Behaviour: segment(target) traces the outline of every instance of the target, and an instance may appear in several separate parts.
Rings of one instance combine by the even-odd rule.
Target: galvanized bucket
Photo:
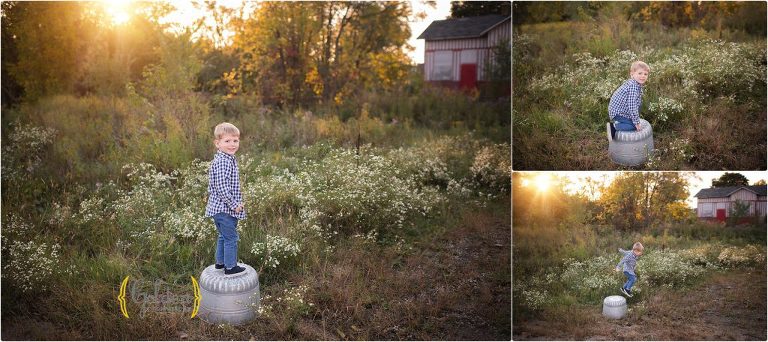
[[[622,318],[626,315],[627,311],[627,306],[626,299],[621,296],[617,296],[613,295],[605,298],[603,302],[603,315],[607,318],[614,319],[618,319]]]
[[[216,269],[213,264],[203,270],[199,280],[201,298],[198,316],[205,321],[211,323],[228,323],[234,325],[246,323],[254,319],[260,303],[259,284],[258,275],[255,269],[246,264],[237,264],[247,270],[236,274],[224,275],[224,269]]]
[[[636,166],[645,163],[654,150],[653,134],[651,124],[644,119],[640,119],[642,129],[639,131],[616,131],[615,137],[608,136],[609,140],[609,154],[611,159],[616,163],[626,166]]]

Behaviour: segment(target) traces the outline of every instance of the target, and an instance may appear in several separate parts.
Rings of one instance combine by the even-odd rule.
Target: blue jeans
[[[617,131],[636,131],[636,127],[634,123],[633,123],[631,119],[624,117],[620,115],[616,115],[613,119],[616,123],[615,122],[614,126]]]
[[[631,288],[634,284],[636,280],[636,275],[630,274],[629,272],[625,271],[623,272],[628,279],[626,283],[623,286],[624,289],[631,290]]]
[[[214,222],[219,233],[215,258],[217,264],[224,264],[226,269],[230,269],[237,266],[237,248],[239,236],[236,229],[238,220],[234,217],[225,213],[220,213],[213,216]]]

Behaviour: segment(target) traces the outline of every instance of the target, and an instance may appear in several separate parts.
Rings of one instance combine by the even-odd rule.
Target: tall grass
[[[744,268],[764,268],[766,253],[765,247],[766,235],[764,224],[740,227],[725,227],[718,224],[696,223],[649,228],[632,232],[617,231],[607,226],[581,226],[574,228],[556,228],[552,226],[515,226],[513,230],[514,311],[517,319],[576,304],[596,305],[604,297],[613,293],[625,280],[622,274],[611,271],[621,258],[616,248],[629,249],[634,242],[641,241],[646,248],[645,253],[639,260],[637,270],[639,279],[634,291],[639,294],[632,300],[640,301],[654,294],[658,289],[690,285],[707,274],[724,270]]]
[[[212,154],[212,126],[225,119],[239,126],[243,135],[239,163],[249,218],[240,222],[239,259],[261,270],[262,290],[271,297],[272,313],[283,334],[296,328],[296,318],[321,314],[322,310],[302,304],[298,299],[316,297],[318,289],[293,286],[306,274],[319,274],[339,248],[355,248],[370,244],[374,255],[378,247],[409,253],[412,242],[451,223],[451,214],[459,204],[478,208],[509,195],[511,145],[505,142],[504,126],[485,127],[502,116],[504,104],[480,103],[467,94],[429,90],[430,94],[398,104],[371,97],[345,120],[327,109],[285,111],[261,106],[256,98],[209,99],[195,93],[172,98],[147,99],[129,91],[126,97],[92,96],[83,97],[57,96],[11,109],[4,123],[3,170],[3,313],[59,324],[75,336],[95,339],[136,337],[179,338],[167,329],[183,325],[181,317],[126,323],[118,315],[116,287],[127,274],[135,281],[161,279],[170,283],[183,283],[213,261],[216,233],[211,222],[203,217],[207,187],[207,166]],[[461,114],[443,118],[451,106],[462,107]],[[119,331],[130,326],[148,334],[142,336]],[[32,258],[45,267],[33,272]],[[440,96],[452,98],[446,105],[436,100]],[[129,310],[134,313],[141,309],[133,303]],[[421,107],[419,115],[406,111]],[[343,303],[313,302],[333,306]]]
[[[612,93],[628,77],[628,68],[634,60],[643,60],[651,66],[651,73],[644,91],[641,115],[653,125],[657,151],[645,169],[765,169],[765,94],[766,85],[764,40],[729,37],[740,42],[712,40],[707,32],[681,29],[662,32],[651,26],[639,27],[627,40],[628,28],[619,24],[616,30],[610,20],[591,24],[576,22],[540,24],[522,27],[515,35],[515,103],[513,128],[515,169],[616,169],[615,165],[607,158],[605,134],[608,102]],[[569,38],[556,38],[557,33],[566,31]],[[749,132],[735,131],[730,127],[738,127]],[[582,147],[576,151],[572,146]]]

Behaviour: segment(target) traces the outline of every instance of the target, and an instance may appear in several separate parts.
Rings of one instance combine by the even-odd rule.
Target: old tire
[[[610,319],[618,319],[622,318],[626,315],[627,311],[627,303],[625,298],[621,296],[609,296],[604,299],[603,304],[603,316]]]
[[[646,120],[640,119],[643,128],[639,131],[617,131],[615,138],[609,140],[609,153],[610,157],[615,163],[626,166],[636,166],[647,162],[648,158],[653,152],[654,148],[652,127]]]
[[[198,316],[205,321],[211,323],[228,323],[234,325],[246,323],[254,319],[260,302],[259,285],[258,275],[255,269],[246,264],[237,263],[246,270],[237,274],[225,275],[223,269],[216,269],[213,264],[203,270],[199,280],[201,298]]]

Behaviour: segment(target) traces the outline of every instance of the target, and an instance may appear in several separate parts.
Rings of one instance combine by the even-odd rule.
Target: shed
[[[748,216],[766,216],[766,201],[767,185],[760,186],[743,186],[721,187],[709,188],[700,190],[695,196],[697,199],[697,217],[701,219],[723,221],[729,216],[734,203],[738,201],[749,205]]]
[[[502,42],[511,43],[511,17],[502,15],[487,15],[483,16],[439,20],[432,22],[417,39],[425,39],[424,80],[430,83],[455,88],[474,88],[488,79],[485,74],[486,65],[494,61],[493,48]]]

